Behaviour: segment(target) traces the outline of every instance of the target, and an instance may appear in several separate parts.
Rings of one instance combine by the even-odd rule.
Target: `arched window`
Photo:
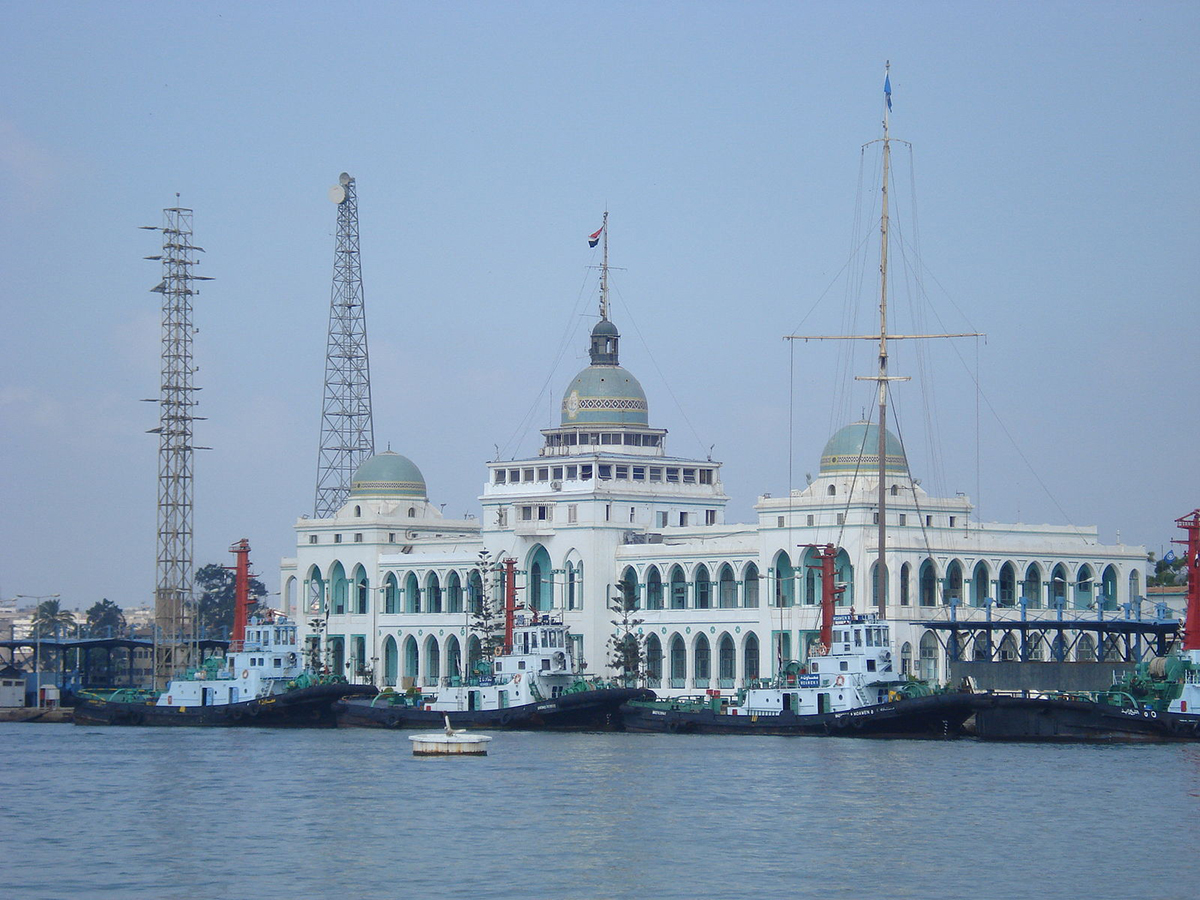
[[[361,507],[357,505],[354,508],[354,517],[361,517]]]
[[[421,612],[420,591],[418,580],[415,573],[409,572],[405,578],[404,597],[404,611],[407,613],[417,613]]]
[[[743,655],[743,674],[746,684],[749,685],[760,677],[759,646],[758,637],[753,633],[749,633],[745,640]]]
[[[1027,609],[1038,609],[1042,607],[1042,597],[1043,593],[1041,569],[1036,563],[1031,563],[1027,568],[1021,590]]]
[[[487,669],[487,664],[483,659],[481,639],[476,635],[470,635],[467,641],[467,676],[469,683],[475,683],[470,680],[476,677],[481,668]]]
[[[661,576],[657,567],[651,565],[647,572],[647,609],[660,610],[663,608],[663,585]],[[661,645],[659,653],[661,654]]]
[[[478,569],[472,570],[468,578],[468,606],[469,612],[473,615],[477,615],[482,612],[483,590],[483,585],[482,578]]]
[[[412,685],[418,684],[419,671],[419,653],[416,639],[411,635],[404,639],[404,678],[409,680],[407,684]]]
[[[335,562],[330,570],[330,584],[332,596],[332,614],[341,615],[347,613],[347,597],[349,590],[349,584],[342,566],[340,562]]]
[[[737,608],[737,585],[732,568],[729,564],[724,564],[719,571],[719,608]]]
[[[729,689],[735,687],[736,671],[736,649],[733,641],[729,634],[725,633],[721,637],[718,644],[718,688]]]
[[[670,597],[671,609],[687,609],[687,583],[682,568],[678,565],[674,565],[671,571],[670,588]]]
[[[913,673],[913,649],[911,643],[906,642],[902,644],[900,655],[901,675],[907,676]]]
[[[758,608],[759,604],[759,581],[760,579],[758,567],[755,563],[751,562],[746,566],[743,577],[744,583],[744,604],[746,608]]]
[[[440,676],[440,649],[435,636],[431,635],[425,641],[425,673],[424,684],[428,686],[435,686],[439,684]]]
[[[1135,569],[1130,572],[1129,579],[1129,597],[1130,601],[1135,601],[1141,599],[1141,573],[1139,569]]]
[[[789,555],[785,551],[781,551],[776,555],[774,566],[776,578],[774,603],[775,607],[789,607],[794,605],[795,586],[794,571]]]
[[[981,560],[974,566],[971,583],[971,606],[978,608],[983,608],[990,596],[989,569],[987,563]]]
[[[657,635],[651,633],[646,640],[646,663],[648,682],[648,687],[653,688],[661,687],[662,680],[663,652],[661,643]]]
[[[704,634],[699,634],[695,642],[694,677],[694,686],[698,688],[708,688],[711,677],[711,652],[708,640]]]
[[[393,614],[399,612],[399,589],[395,573],[388,573],[385,579],[384,588],[384,612],[387,614]]]
[[[1077,573],[1075,587],[1075,609],[1086,609],[1091,608],[1093,601],[1093,572],[1090,566],[1085,564],[1080,567]]]
[[[802,590],[802,602],[806,605],[820,605],[822,592],[822,574],[820,557],[816,547],[809,547],[803,555],[801,564]]]
[[[622,600],[634,609],[640,609],[640,586],[638,582],[636,572],[632,566],[628,566],[624,571],[619,584]]]
[[[572,610],[577,609],[582,609],[582,563],[567,561],[566,566],[566,576],[567,608]]]
[[[1118,574],[1116,567],[1110,564],[1106,566],[1101,577],[1100,594],[1098,601],[1106,611],[1112,611],[1118,608],[1117,588]]]
[[[1016,571],[1014,565],[1010,562],[1005,562],[1001,567],[999,575],[999,594],[997,598],[999,607],[1010,608],[1016,606]]]
[[[1076,646],[1076,661],[1081,662],[1097,662],[1095,639],[1089,634],[1086,633],[1079,636]]]
[[[834,484],[830,484],[827,489],[827,495],[832,496],[836,495],[836,489]]]
[[[906,562],[901,566],[900,595],[900,602],[901,606],[909,606],[911,603],[910,591],[911,571],[911,567],[910,563]]]
[[[297,601],[296,593],[297,579],[295,576],[291,576],[284,582],[282,601],[285,614],[293,618],[299,618],[298,611],[294,608]]]
[[[699,609],[707,609],[712,607],[712,587],[708,568],[702,564],[696,568],[694,577],[695,607]]]
[[[384,664],[383,681],[385,686],[393,687],[397,684],[398,676],[398,666],[399,656],[395,638],[389,634],[384,642]]]
[[[1050,582],[1050,608],[1066,608],[1068,577],[1065,566],[1060,563],[1055,565],[1052,571]]]
[[[457,571],[451,571],[447,578],[446,599],[446,613],[459,613],[463,612],[463,595],[461,579]]]
[[[855,595],[854,572],[848,552],[843,548],[838,551],[835,560],[835,577],[838,585],[846,585],[836,601],[836,605],[840,607],[850,607],[855,605]]]
[[[323,614],[325,610],[325,583],[318,567],[312,566],[309,570],[305,583],[306,597],[305,603],[309,614]]]
[[[949,605],[956,601],[961,603],[963,596],[963,573],[962,566],[958,559],[954,559],[948,564],[944,592],[944,604]]]
[[[355,567],[354,584],[354,612],[361,615],[369,613],[370,587],[365,571],[361,565]]]
[[[533,610],[540,611],[545,611],[553,608],[553,575],[549,554],[543,545],[537,544],[528,557],[528,603]]]
[[[922,562],[919,573],[919,605],[925,607],[931,607],[936,605],[937,595],[937,578],[936,567],[932,559],[927,559]]]
[[[436,572],[431,572],[427,574],[425,587],[426,599],[426,612],[431,613],[440,613],[443,611],[442,600],[442,591],[439,577]]]
[[[409,507],[408,512],[408,518],[415,518],[416,514],[415,507]]]
[[[463,676],[461,646],[457,636],[451,635],[446,641],[446,674],[450,679],[452,685],[459,685]]]
[[[670,688],[686,688],[687,674],[687,657],[686,646],[681,636],[675,633],[672,638],[670,644]]]
[[[919,663],[919,678],[928,681],[938,681],[938,649],[937,640],[932,631],[926,631],[920,640],[919,647],[920,658]]]

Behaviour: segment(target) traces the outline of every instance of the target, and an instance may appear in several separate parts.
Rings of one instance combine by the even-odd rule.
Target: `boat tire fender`
[[[510,724],[512,720],[512,714],[506,711],[499,716],[499,725],[504,726]]]
[[[395,713],[390,713],[384,720],[385,726],[389,728],[398,728],[401,723],[401,717]]]

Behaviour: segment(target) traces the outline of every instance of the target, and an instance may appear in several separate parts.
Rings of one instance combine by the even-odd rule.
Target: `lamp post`
[[[37,683],[36,694],[38,707],[42,707],[40,648],[41,629],[35,626],[35,672],[37,676]],[[54,599],[60,599],[61,595],[57,593],[45,595],[29,595],[17,594],[16,597],[20,599],[30,599],[36,601],[39,607],[42,602]],[[35,606],[35,619],[37,608]]]

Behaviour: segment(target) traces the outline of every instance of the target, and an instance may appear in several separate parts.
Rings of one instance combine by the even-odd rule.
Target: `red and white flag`
[[[595,248],[599,242],[601,234],[604,230],[604,225],[602,227],[590,235],[588,237],[588,243],[590,248]]]

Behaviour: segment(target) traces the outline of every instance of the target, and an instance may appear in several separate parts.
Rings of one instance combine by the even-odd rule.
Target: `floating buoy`
[[[414,756],[437,755],[487,755],[487,743],[493,739],[485,735],[467,735],[464,729],[455,729],[451,727],[448,716],[444,714],[445,727],[442,733],[423,734],[410,736]]]

